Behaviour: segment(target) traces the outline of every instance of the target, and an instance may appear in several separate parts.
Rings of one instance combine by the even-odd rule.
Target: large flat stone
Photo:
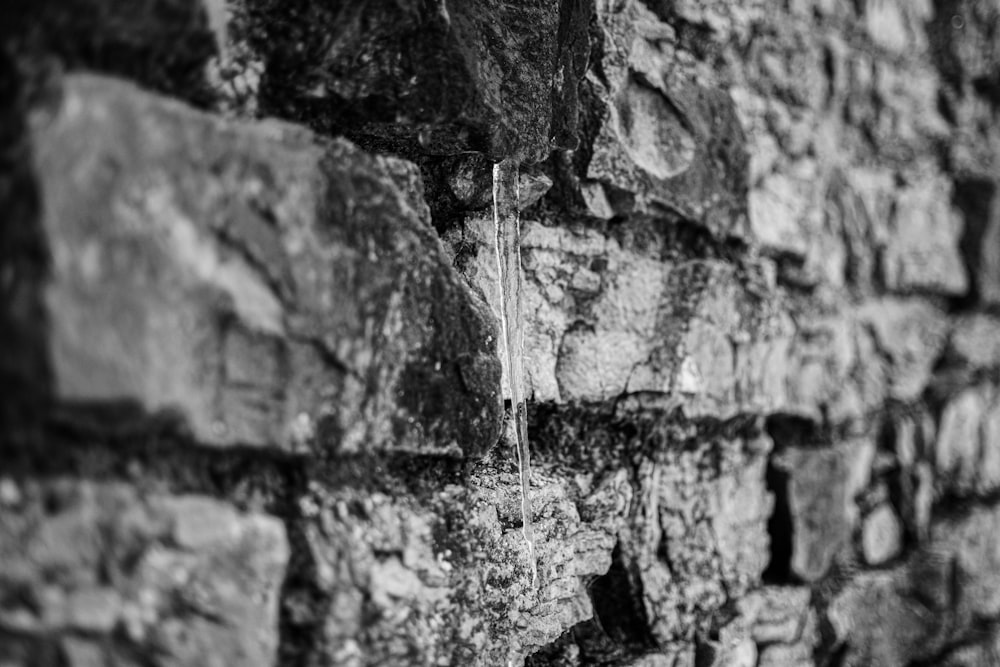
[[[709,69],[684,50],[673,27],[664,22],[642,2],[631,0],[619,3],[599,3],[596,16],[603,40],[599,62],[593,64],[587,83],[596,98],[597,125],[586,170],[584,188],[599,184],[629,193],[615,212],[623,216],[635,211],[670,212],[697,223],[721,236],[746,234],[747,155],[743,131],[730,96]]]
[[[370,157],[343,139],[327,143],[300,129],[272,122],[252,125],[230,124],[111,80],[84,76],[67,78],[58,104],[35,111],[32,128],[42,242],[51,260],[39,300],[47,327],[39,341],[50,367],[52,396],[63,409],[135,404],[147,414],[174,413],[199,442],[216,445],[270,446],[294,452],[309,447],[347,451],[387,448],[458,454],[484,451],[497,441],[500,415],[493,318],[454,272],[428,220],[415,167],[399,160]]]

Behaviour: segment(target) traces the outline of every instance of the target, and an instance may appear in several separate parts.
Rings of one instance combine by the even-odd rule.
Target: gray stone
[[[997,521],[1000,515],[995,507],[975,507],[971,511],[934,523],[926,542],[902,565],[889,571],[856,576],[836,596],[827,609],[827,617],[838,642],[843,644],[845,665],[904,665],[914,661],[932,661],[942,664],[936,657],[963,637],[975,637],[972,629],[979,618],[995,618],[1000,609],[998,581]]]
[[[839,309],[829,312],[797,314],[795,334],[788,347],[786,366],[776,371],[784,381],[784,399],[780,404],[790,413],[803,415],[814,420],[826,412],[831,420],[838,422],[847,421],[862,414],[869,399],[865,394],[865,389],[851,371],[858,366],[862,352],[858,348],[856,323]],[[770,359],[772,367],[782,362]]]
[[[16,507],[21,503],[22,497],[19,485],[15,480],[3,476],[0,480],[0,506],[9,507]]]
[[[752,441],[722,441],[699,444],[693,451],[673,453],[664,464],[644,463],[639,472],[641,484],[636,502],[641,503],[638,515],[658,517],[652,525],[634,523],[623,538],[622,549],[638,572],[644,595],[644,605],[654,637],[661,643],[681,640],[697,618],[716,612],[730,599],[735,599],[756,587],[768,562],[769,537],[765,528],[773,507],[773,500],[764,483],[766,455],[772,445],[767,438]],[[718,468],[709,471],[706,460],[719,460]]]
[[[732,40],[740,43],[746,40],[752,32],[754,23],[761,20],[765,14],[766,3],[756,0],[750,0],[735,6],[723,0],[652,0],[647,4],[659,16],[667,20],[679,20],[705,27],[708,38],[722,42]]]
[[[885,1],[867,0],[864,4],[864,25],[869,36],[874,43],[888,50],[896,52],[904,52],[910,44],[911,38],[906,20],[910,3],[901,3],[894,0]],[[926,3],[911,3],[917,5]]]
[[[595,217],[606,220],[613,218],[615,214],[614,210],[609,200],[604,186],[599,182],[583,182],[580,186],[580,192],[588,212]]]
[[[66,640],[63,647],[72,665],[105,664],[128,646],[159,654],[158,664],[217,664],[219,660],[266,667],[275,663],[278,639],[278,597],[290,552],[283,524],[273,517],[236,511],[217,500],[194,496],[167,496],[143,493],[122,483],[91,483],[64,479],[24,485],[24,501],[19,508],[0,510],[0,557],[6,565],[0,579],[0,627],[10,628],[12,621],[43,650],[46,642]],[[213,541],[176,545],[171,526],[200,519],[190,512],[209,512],[228,520],[217,524],[222,534]],[[43,603],[40,616],[27,606],[19,610],[14,591],[27,592]],[[101,642],[78,642],[72,634],[81,632]]]
[[[523,210],[531,206],[544,196],[553,185],[552,179],[544,173],[539,172],[535,173],[524,170],[519,175],[518,191],[519,195],[518,207]]]
[[[757,667],[758,655],[757,648],[746,627],[739,619],[729,623],[719,630],[719,636],[717,640],[711,640],[699,648],[704,652],[706,648],[711,652],[712,656],[710,667]]]
[[[980,469],[981,429],[987,400],[982,391],[974,388],[962,392],[949,402],[942,413],[935,450],[935,469],[939,478],[943,478],[949,486],[961,492],[967,492],[974,489]]]
[[[642,2],[630,0],[620,3],[599,3],[596,18],[602,29],[604,41],[600,65],[601,77],[589,73],[588,82],[600,98],[600,125],[593,142],[592,153],[585,177],[632,192],[637,210],[653,210],[665,206],[719,234],[746,234],[745,172],[748,157],[743,147],[743,134],[730,97],[716,86],[711,74],[680,47],[674,28],[663,22]]]
[[[96,405],[132,402],[150,413],[176,413],[198,441],[215,445],[247,445],[301,451],[311,448],[424,450],[457,455],[482,452],[496,442],[500,418],[498,361],[494,354],[495,323],[453,271],[429,223],[415,168],[397,160],[370,157],[342,139],[326,144],[299,129],[277,124],[231,125],[111,80],[83,76],[67,79],[61,103],[34,114],[34,153],[43,208],[42,232],[53,257],[52,272],[42,297],[51,332],[40,344],[51,362],[55,399],[64,403]]]
[[[572,231],[525,220],[522,224],[522,251],[525,275],[525,299],[533,324],[526,332],[525,347],[530,384],[536,400],[606,400],[623,393],[648,392],[666,394],[692,416],[710,415],[725,418],[742,411],[773,409],[786,401],[786,375],[791,371],[784,363],[792,327],[774,283],[773,269],[766,261],[739,269],[720,261],[669,262],[650,255],[650,242],[667,244],[661,231],[638,222],[624,225],[621,237],[609,237],[591,230]],[[476,252],[464,265],[464,273],[485,295],[497,313],[498,302],[491,221],[478,217],[470,219],[456,246]],[[589,327],[572,326],[579,321],[594,323]]]
[[[65,604],[66,622],[69,627],[85,632],[104,634],[110,633],[115,627],[119,619],[122,608],[122,601],[119,593],[113,589],[104,587],[76,589],[67,598]]]
[[[213,547],[231,540],[236,536],[235,531],[239,528],[235,508],[215,502],[208,498],[196,496],[188,496],[169,500],[169,504],[175,517],[171,535],[174,542],[179,548],[195,551]]]
[[[865,303],[859,310],[859,320],[871,328],[873,340],[879,351],[891,364],[886,373],[888,395],[901,400],[912,400],[919,396],[929,382],[935,361],[947,342],[948,323],[944,312],[926,301],[886,298]]]
[[[992,635],[971,644],[957,647],[950,651],[941,659],[939,664],[943,667],[977,667],[981,665],[989,665],[996,664],[1000,658],[1000,636],[994,631]]]
[[[974,369],[992,369],[1000,367],[1000,320],[992,316],[984,314],[971,314],[959,318],[954,323],[950,336],[947,352],[954,362],[968,366]]]
[[[18,104],[1,104],[0,207],[9,218],[0,228],[0,384],[28,407],[53,406],[36,420],[65,452],[0,443],[5,468],[0,483],[0,663],[25,665],[423,664],[583,663],[646,666],[976,665],[997,663],[1000,430],[997,215],[1000,77],[996,2],[905,0],[649,0],[514,2],[143,0],[131,8],[102,0],[43,1],[36,21],[25,8],[3,50],[35,38],[17,28],[36,28],[60,66],[111,69],[156,90],[231,114],[271,114],[311,125],[234,124],[92,75],[61,81],[18,50],[14,93],[36,105],[23,132]],[[497,442],[502,414],[489,166],[499,156],[521,159],[522,230],[538,585],[533,586],[508,429],[495,455],[469,461]],[[149,429],[169,448],[167,485],[208,482],[216,496],[143,489]],[[92,446],[105,468],[143,482],[89,482]],[[791,557],[787,585],[762,585],[768,561]],[[236,503],[258,506],[258,471],[266,478],[265,500],[289,527]],[[347,141],[416,160],[367,155]],[[21,413],[13,398],[0,405],[0,418]],[[213,41],[223,49],[205,71]]]
[[[895,589],[893,573],[877,573],[857,577],[840,593],[827,610],[827,616],[837,640],[847,645],[844,650],[845,665],[903,665],[933,650],[925,644],[931,638],[934,621],[918,607],[909,605]]]
[[[884,283],[889,289],[900,291],[926,290],[959,295],[964,294],[969,286],[966,270],[959,251],[959,242],[962,230],[962,221],[951,203],[951,181],[940,174],[919,178],[897,194],[896,204],[889,226],[889,237],[882,252],[881,263]]]
[[[60,643],[60,650],[69,667],[104,667],[109,664],[129,666],[136,664],[121,655],[115,655],[99,642],[70,636],[62,639]]]
[[[448,189],[465,210],[479,210],[492,207],[492,164],[481,154],[472,154],[452,159],[445,173],[444,180]],[[531,206],[544,196],[552,186],[552,179],[545,173],[536,168],[525,167],[521,169],[518,177],[519,209],[522,210]],[[395,161],[414,167],[417,186],[414,199],[422,206],[427,206],[423,199],[423,188],[419,172],[412,163],[402,160]]]
[[[981,446],[977,479],[977,491],[983,495],[988,495],[1000,487],[1000,394],[994,388],[993,399],[986,408],[986,412],[981,427]]]
[[[813,203],[815,185],[811,180],[793,178],[789,175],[780,173],[767,176],[761,183],[753,188],[749,195],[750,224],[755,237],[762,247],[770,251],[793,254],[803,257],[809,252],[810,234],[810,216],[814,217],[817,209]]]
[[[360,664],[382,664],[403,658],[423,664],[520,664],[526,656],[556,640],[563,632],[594,615],[586,584],[610,568],[615,524],[622,520],[616,485],[602,484],[581,499],[581,505],[604,508],[588,521],[583,521],[565,483],[536,466],[532,486],[538,577],[537,587],[532,586],[528,552],[520,527],[520,486],[516,475],[490,468],[478,469],[468,487],[445,486],[424,502],[375,494],[363,497],[354,491],[314,487],[309,500],[317,509],[306,527],[307,543],[317,564],[315,585],[330,597],[330,609],[319,611],[327,620],[322,629],[323,646],[354,647]],[[352,502],[364,506],[364,516],[346,512]],[[443,520],[453,527],[445,536],[436,531]],[[314,657],[328,659],[331,653],[321,652]]]
[[[348,3],[306,2],[296,8],[273,2],[254,8],[249,34],[252,51],[266,66],[260,94],[263,112],[313,123],[317,127],[369,138],[416,141],[428,152],[446,155],[481,150],[494,159],[513,157],[525,163],[545,159],[553,146],[575,147],[577,126],[577,86],[587,62],[590,6],[584,3],[474,1],[461,3],[377,2],[361,6]]]
[[[898,555],[902,546],[902,525],[890,506],[883,504],[876,508],[864,518],[862,530],[862,550],[865,560],[868,564],[878,566]]]
[[[788,501],[793,523],[792,571],[807,582],[817,581],[826,574],[835,557],[849,545],[858,517],[855,496],[867,486],[870,468],[875,452],[874,442],[869,439],[862,438],[825,448],[793,447],[780,454],[779,465],[789,474]]]
[[[788,587],[766,586],[749,594],[739,601],[740,612],[750,626],[752,639],[758,644],[795,644],[802,636],[810,610],[810,589],[802,587]]]
[[[954,602],[958,607],[955,612],[961,622],[970,623],[976,618],[992,618],[1000,614],[1000,552],[998,548],[998,528],[1000,524],[1000,512],[997,507],[975,507],[968,515],[941,522],[932,527],[930,549],[937,551],[938,555],[950,554],[957,573],[962,578],[962,589],[953,593],[959,597]]]

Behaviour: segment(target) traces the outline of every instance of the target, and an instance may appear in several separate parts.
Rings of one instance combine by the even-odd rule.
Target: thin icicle
[[[507,374],[515,424],[516,446],[521,486],[521,503],[524,537],[528,547],[532,573],[532,587],[537,583],[537,568],[530,493],[530,455],[528,443],[523,350],[523,334],[524,328],[521,279],[518,165],[515,160],[506,159],[493,166],[493,196],[502,340],[507,359]]]

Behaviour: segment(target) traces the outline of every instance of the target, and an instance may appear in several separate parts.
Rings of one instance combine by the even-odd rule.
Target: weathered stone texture
[[[618,214],[671,210],[720,234],[742,234],[746,225],[746,153],[744,136],[732,102],[720,88],[711,69],[681,49],[674,28],[662,22],[641,2],[598,2],[597,19],[602,34],[601,57],[588,74],[587,83],[599,100],[599,123],[585,175],[587,188],[612,188],[629,193],[614,210]]]
[[[133,403],[150,413],[175,412],[198,442],[298,450],[333,448],[348,452],[386,447],[444,453],[483,452],[499,437],[498,364],[492,353],[493,320],[452,270],[429,224],[413,166],[394,159],[368,157],[344,140],[326,144],[303,130],[273,122],[242,126],[229,125],[108,79],[70,77],[59,103],[34,115],[35,161],[42,207],[42,233],[52,259],[43,299],[50,332],[42,343],[49,356],[55,400],[66,405]]]
[[[474,665],[688,667],[987,665],[999,662],[1000,488],[1000,124],[1000,6],[993,0],[791,0],[780,3],[703,0],[363,1],[76,0],[44,3],[35,17],[20,0],[1,10],[0,76],[0,218],[0,381],[14,389],[0,407],[0,586],[0,664]],[[510,428],[505,436],[491,165],[501,157],[521,161],[519,187],[537,580],[533,586]]]
[[[934,451],[934,462],[940,482],[954,493],[988,495],[1000,488],[1000,399],[994,386],[980,385],[963,390],[946,403],[941,415]]]
[[[862,552],[866,562],[871,565],[881,565],[890,560],[900,552],[902,545],[902,525],[891,507],[887,504],[881,504],[865,518],[862,533]]]
[[[577,86],[589,49],[587,34],[590,4],[579,0],[516,2],[485,0],[473,2],[318,2],[302,0],[294,2],[246,2],[250,23],[249,42],[264,66],[260,101],[266,112],[305,121],[317,127],[395,140],[417,140],[426,151],[445,154],[473,150],[484,151],[493,158],[512,157],[528,162],[545,159],[552,144],[566,146],[576,142]]]
[[[4,564],[0,577],[0,656],[6,664],[139,665],[241,664],[262,667],[274,664],[277,655],[279,593],[289,558],[289,545],[282,522],[271,516],[240,512],[224,502],[198,495],[171,496],[141,491],[127,484],[89,482],[67,479],[22,484],[5,477],[0,519],[0,556]]]
[[[816,581],[826,574],[836,556],[850,545],[851,536],[858,520],[855,498],[868,484],[875,444],[865,438],[830,447],[818,448],[792,448],[782,453],[778,465],[786,470],[789,480],[787,492],[789,505],[794,524],[792,530],[793,539],[791,569],[798,576],[808,582]]]
[[[761,667],[796,667],[813,664],[812,655],[820,640],[817,616],[810,604],[810,592],[808,588],[786,587],[765,587],[744,597],[740,602],[740,611],[750,625],[752,639],[760,647],[757,665]]]
[[[771,406],[782,400],[780,380],[766,362],[786,352],[791,327],[773,283],[773,269],[767,264],[738,267],[719,261],[664,261],[660,255],[668,250],[663,228],[649,221],[638,221],[611,238],[589,230],[570,231],[524,221],[522,239],[528,308],[536,325],[529,329],[526,343],[532,386],[538,400],[606,400],[625,393],[654,392],[673,395],[693,415],[707,414],[724,418],[742,410]],[[462,245],[468,258],[465,273],[485,294],[497,313],[498,301],[493,243],[486,218],[473,218],[453,243]]]
[[[767,565],[768,536],[765,523],[772,510],[772,499],[764,484],[764,470],[771,443],[766,437],[751,441],[712,441],[689,451],[666,456],[664,462],[646,465],[639,469],[640,483],[632,524],[622,545],[623,552],[635,565],[644,595],[643,600],[653,636],[665,644],[672,640],[687,640],[721,607],[738,599],[755,586]]]
[[[844,644],[845,665],[906,665],[913,661],[931,659],[958,638],[967,636],[977,619],[995,618],[998,610],[997,587],[996,509],[977,508],[970,513],[937,522],[932,530],[930,540],[912,555],[905,564],[890,571],[863,575],[850,582],[833,600],[826,612],[838,643]],[[970,652],[991,650],[987,639],[985,647],[968,646]]]
[[[824,415],[837,422],[863,419],[887,399],[914,400],[928,386],[935,362],[946,344],[948,324],[945,312],[926,301],[891,297],[855,305],[837,301],[818,307],[792,297],[776,283],[776,266],[767,259],[735,265],[717,260],[671,258],[666,226],[642,218],[619,227],[609,237],[589,229],[560,229],[524,220],[522,241],[527,306],[535,325],[525,334],[530,381],[536,400],[599,401],[639,392],[660,394],[691,417],[709,416],[723,419],[747,412],[788,412],[814,418]],[[451,245],[463,253],[464,273],[485,293],[495,312],[499,312],[493,242],[487,218],[472,217],[464,229],[450,237]]]
[[[629,507],[631,489],[626,481],[613,479],[584,490],[576,483],[563,481],[544,470],[536,470],[533,496],[539,579],[534,589],[520,526],[519,482],[514,475],[487,467],[472,475],[467,486],[445,485],[423,502],[403,498],[330,491],[316,485],[302,501],[308,518],[307,543],[315,562],[316,586],[326,597],[328,606],[320,611],[321,647],[314,660],[331,659],[337,664],[452,664],[485,665],[520,663],[527,655],[557,639],[565,631],[594,614],[585,584],[610,567],[616,516],[620,520]],[[577,507],[607,506],[610,510],[582,519]]]

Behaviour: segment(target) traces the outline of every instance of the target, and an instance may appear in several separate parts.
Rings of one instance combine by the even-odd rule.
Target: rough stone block
[[[996,507],[976,507],[968,511],[935,523],[926,542],[901,566],[889,571],[856,576],[832,601],[827,610],[827,618],[847,665],[903,665],[917,660],[945,664],[936,657],[960,638],[969,636],[979,619],[996,617],[1000,609],[1000,596],[997,578],[1000,567],[997,526],[1000,515]]]
[[[761,183],[752,188],[749,194],[750,225],[756,240],[768,251],[804,257],[808,254],[812,240],[809,228],[817,227],[809,218],[815,218],[819,208],[813,203],[815,182],[804,178],[796,178],[790,174],[776,173],[763,178]]]
[[[621,235],[608,236],[592,230],[569,231],[525,220],[522,224],[522,256],[525,273],[525,297],[531,326],[526,333],[526,350],[531,386],[536,400],[605,400],[625,393],[646,392],[668,395],[690,415],[726,418],[743,410],[770,409],[785,402],[786,351],[793,330],[776,287],[772,268],[766,263],[738,267],[714,260],[679,262],[660,259],[655,249],[666,242],[663,229],[640,221],[623,226]],[[482,291],[498,313],[495,261],[490,221],[473,217],[453,244],[465,253],[464,274]]]
[[[81,410],[104,405],[135,404],[148,414],[174,413],[199,442],[216,445],[272,446],[292,452],[317,447],[349,452],[385,448],[456,454],[482,452],[496,443],[500,422],[499,367],[492,342],[496,324],[454,271],[427,220],[414,167],[396,159],[370,157],[343,139],[326,143],[300,129],[272,122],[250,125],[230,124],[111,80],[84,76],[68,78],[57,105],[37,110],[33,117],[33,149],[41,207],[40,234],[51,261],[39,298],[47,328],[39,338],[50,368],[53,396],[59,406]]]
[[[977,370],[988,370],[1000,367],[1000,319],[986,314],[973,314],[960,317],[954,321],[946,353],[950,361]]]
[[[764,261],[737,266],[717,260],[674,260],[663,256],[668,243],[667,226],[639,220],[621,224],[613,235],[589,229],[568,230],[526,220],[522,224],[522,256],[529,327],[525,341],[531,387],[536,400],[602,401],[627,393],[658,394],[690,416],[728,418],[743,411],[781,411],[840,423],[863,418],[889,397],[913,401],[931,382],[935,364],[946,344],[949,325],[945,312],[928,301],[889,297],[855,304],[835,300],[818,308],[810,302],[790,300],[776,284],[774,264]],[[474,216],[451,241],[466,277],[482,291],[497,313],[496,271],[490,220]]]
[[[952,492],[964,495],[988,495],[1000,487],[1000,396],[993,385],[981,384],[961,391],[946,403],[940,417],[934,449],[934,464],[938,483]]]
[[[732,100],[704,67],[680,47],[675,31],[642,3],[632,0],[621,3],[599,3],[597,20],[602,29],[603,41],[598,76],[591,73],[588,81],[599,99],[600,123],[594,138],[586,178],[632,193],[634,211],[674,211],[721,236],[746,235],[747,156],[744,137]]]
[[[514,2],[487,0],[455,3],[378,0],[366,2],[269,1],[250,3],[251,46],[265,65],[260,96],[264,112],[304,121],[319,128],[393,140],[417,136],[424,150],[434,153],[456,153],[471,150],[483,151],[496,159],[511,156],[526,162],[544,159],[553,145],[574,147],[577,122],[577,87],[589,54],[588,25],[592,6],[579,0]]]
[[[894,573],[871,573],[854,578],[828,607],[827,616],[837,639],[847,645],[842,648],[846,665],[904,665],[916,658],[934,653],[929,641],[933,639],[935,621],[931,613],[901,596],[897,591]]]
[[[684,638],[699,618],[706,617],[755,587],[767,565],[769,542],[766,525],[773,508],[773,499],[765,484],[766,456],[772,446],[769,439],[763,437],[752,441],[723,441],[699,443],[693,451],[675,452],[662,464],[645,463],[639,471],[641,484],[636,496],[643,508],[637,516],[651,516],[651,522],[634,525],[621,547],[637,571],[642,587],[644,605],[653,637],[664,644]],[[718,466],[710,470],[706,463],[709,459],[719,461]]]
[[[902,525],[895,513],[890,506],[882,504],[865,517],[862,529],[862,550],[865,560],[868,564],[878,566],[898,555],[902,547],[903,534]]]
[[[937,476],[947,480],[948,486],[960,491],[968,492],[974,488],[980,465],[981,427],[988,398],[982,392],[971,389],[962,392],[947,404],[941,416],[935,450],[935,465]]]
[[[917,398],[928,384],[936,361],[946,345],[949,326],[946,315],[941,309],[928,302],[912,299],[884,298],[865,303],[858,309],[858,319],[872,334],[871,342],[875,345],[877,352],[887,363],[885,370],[886,391],[889,396],[905,401]]]
[[[758,644],[796,644],[803,636],[811,610],[810,605],[810,589],[803,587],[788,587],[766,586],[745,596],[739,603],[740,612],[750,626],[753,639]]]
[[[5,479],[18,493],[0,506],[0,557],[4,564],[0,578],[0,633],[13,633],[27,642],[38,660],[49,651],[61,652],[70,665],[111,664],[119,659],[131,666],[133,651],[147,652],[156,665],[233,664],[267,667],[275,664],[278,642],[278,598],[289,557],[289,547],[283,524],[272,516],[241,512],[226,503],[203,496],[149,494],[123,483],[94,483],[67,479],[20,483]]]
[[[787,472],[789,479],[787,491],[788,504],[793,523],[791,568],[795,575],[808,582],[816,581],[825,575],[838,554],[850,546],[853,532],[858,520],[858,511],[854,497],[867,486],[876,445],[872,440],[863,438],[826,448],[793,447],[779,454],[778,465]]]
[[[516,475],[492,469],[477,471],[467,487],[448,484],[424,501],[325,489],[317,485],[303,502],[308,504],[307,544],[317,564],[315,586],[329,597],[329,608],[323,610],[322,653],[312,657],[345,662],[352,655],[363,664],[383,664],[402,660],[410,663],[479,665],[520,664],[526,656],[554,641],[574,625],[592,617],[593,608],[586,584],[610,568],[615,525],[623,519],[619,495],[628,489],[627,481],[599,485],[579,499],[587,506],[608,508],[584,521],[578,512],[571,487],[536,467],[533,483],[538,582],[533,588],[527,549],[521,530],[519,483]],[[363,512],[351,512],[349,508],[359,504]]]
[[[951,182],[941,175],[917,180],[897,193],[896,204],[889,222],[889,236],[881,257],[883,280],[888,289],[905,292],[919,290],[961,295],[965,293],[969,286],[966,269],[959,251],[959,243],[962,233],[962,221],[951,203]]]

